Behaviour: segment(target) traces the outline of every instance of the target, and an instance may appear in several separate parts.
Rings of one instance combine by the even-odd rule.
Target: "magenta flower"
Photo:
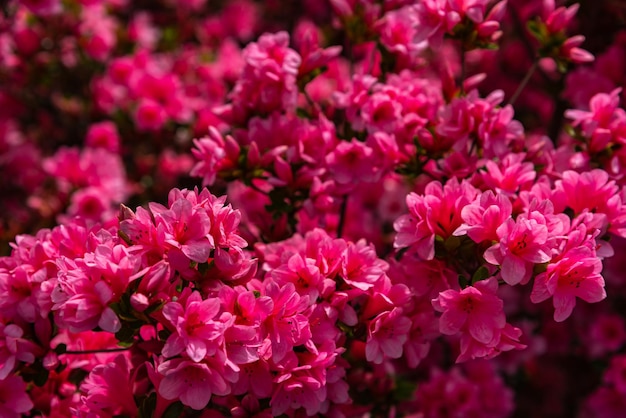
[[[200,362],[208,355],[212,355],[222,348],[225,329],[232,325],[233,320],[232,315],[226,312],[218,316],[221,307],[219,299],[213,298],[203,300],[200,292],[192,292],[187,298],[183,305],[177,302],[170,302],[163,307],[163,315],[175,328],[175,332],[167,340],[162,352],[165,357],[173,357],[184,351],[193,362]]]
[[[511,216],[512,210],[512,205],[510,199],[506,196],[500,193],[496,194],[490,190],[486,190],[475,202],[464,207],[461,212],[461,216],[464,222],[460,227],[455,230],[454,235],[461,235],[466,234],[474,241],[478,243],[485,241],[499,241],[497,230]]]
[[[22,328],[15,324],[11,324],[5,325],[0,322],[0,379],[6,379],[14,370],[18,364],[18,362],[22,362],[32,364],[36,358],[43,356],[44,350],[32,341],[24,337],[24,332]]]
[[[378,258],[373,245],[367,245],[365,240],[360,240],[355,244],[349,243],[343,254],[341,266],[341,276],[346,283],[358,289],[365,291],[375,286],[379,280],[381,280],[388,268],[388,264]]]
[[[243,57],[245,61],[243,72],[231,94],[233,99],[235,113],[240,117],[246,115],[247,111],[266,113],[281,109],[294,109],[296,102],[298,90],[296,84],[296,79],[301,61],[300,55],[288,47],[289,39],[287,32],[279,32],[275,34],[263,34],[258,41],[250,43],[243,51]]]
[[[462,208],[474,200],[478,192],[473,186],[465,182],[460,183],[454,178],[442,186],[440,182],[433,181],[426,186],[424,195],[419,195],[411,192],[406,198],[409,214],[402,216],[395,221],[394,228],[397,233],[394,242],[394,248],[414,247],[419,256],[426,261],[434,258],[434,241],[436,235],[445,239],[451,236],[454,232],[463,222],[461,215]]]
[[[131,417],[137,416],[137,406],[133,398],[133,387],[131,377],[132,366],[128,359],[123,355],[118,355],[113,362],[97,365],[85,379],[80,388],[82,392],[87,393],[83,401],[90,411],[97,412],[103,416],[127,415]]]
[[[353,140],[349,142],[343,141],[331,152],[326,156],[326,164],[329,172],[332,176],[336,183],[350,191],[354,185],[361,182],[370,182],[375,181],[378,177],[379,173],[375,164],[373,164],[374,150],[367,145],[356,140]]]
[[[240,148],[236,141],[230,136],[223,137],[213,126],[209,128],[208,136],[197,139],[194,139],[194,147],[191,152],[198,161],[192,169],[189,175],[203,178],[203,185],[212,185],[220,172],[226,172],[237,167],[240,152]]]
[[[75,261],[63,257],[56,262],[59,272],[58,282],[51,294],[51,299],[54,304],[51,309],[55,312],[55,320],[61,327],[66,327],[73,332],[78,332],[92,330],[98,326],[106,331],[117,332],[121,327],[121,322],[109,305],[117,301],[123,292],[132,274],[136,272],[132,267],[128,269],[122,268],[110,260],[106,260],[105,257],[115,257],[108,251],[108,247],[101,246],[101,253],[93,256],[91,261],[79,259]],[[123,246],[117,246],[124,254]]]
[[[441,333],[448,335],[454,335],[461,332],[468,333],[474,339],[483,344],[490,344],[500,337],[500,330],[505,327],[506,321],[503,309],[503,301],[496,294],[498,283],[496,278],[492,277],[486,280],[478,282],[460,291],[448,290],[441,292],[437,298],[432,301],[434,309],[442,313],[439,323]]]
[[[300,296],[296,291],[294,284],[288,283],[282,287],[270,279],[263,283],[266,296],[270,297],[273,301],[273,310],[262,324],[267,336],[265,347],[261,348],[262,352],[268,352],[274,362],[278,362],[296,346],[303,345],[309,341],[311,337],[310,325],[307,317],[304,313],[310,306],[311,302],[308,296]]]
[[[582,299],[589,303],[598,302],[606,297],[604,286],[604,280],[600,274],[602,267],[601,261],[596,255],[593,249],[583,245],[567,249],[547,266],[547,270],[536,277],[530,299],[534,303],[538,303],[552,297],[555,310],[554,315],[554,321],[561,322],[570,316],[576,303],[576,298]]]
[[[501,277],[507,284],[514,285],[521,283],[526,283],[531,277],[534,264],[549,262],[551,258],[551,247],[545,218],[537,212],[532,212],[539,215],[532,218],[520,215],[515,222],[511,217],[496,230],[500,241],[485,251],[484,257],[487,262],[501,267]]]
[[[34,406],[26,391],[26,384],[19,376],[10,376],[0,381],[0,415],[4,418],[20,418],[31,410]]]
[[[216,360],[209,363],[205,362],[193,362],[183,359],[177,358],[159,364],[157,369],[160,374],[164,376],[159,384],[158,393],[164,398],[168,400],[179,400],[185,405],[190,407],[195,410],[201,410],[207,406],[211,399],[212,395],[224,396],[229,394],[231,389],[220,370],[224,366],[220,367]]]
[[[368,326],[368,333],[365,350],[366,350],[366,359],[376,364],[381,364],[387,358],[392,358],[396,359],[402,357],[403,346],[407,341],[411,330],[412,322],[403,312],[401,308],[394,308],[390,311],[387,311],[380,314],[373,319]]]
[[[295,287],[297,292],[302,296],[308,296],[311,301],[317,300],[320,294],[323,278],[315,264],[315,260],[303,257],[299,254],[294,254],[287,262],[276,269],[271,271],[270,275],[276,283],[282,286],[288,283],[292,283]]]
[[[602,222],[602,217],[606,217],[610,232],[611,231],[623,236],[626,223],[626,205],[624,205],[624,199],[620,194],[620,189],[614,180],[609,179],[608,172],[598,169],[580,173],[570,170],[563,172],[562,179],[555,182],[555,189],[551,199],[554,204],[555,211],[562,211],[568,207],[572,209],[575,215],[579,215],[586,209],[593,213],[598,222]]]
[[[169,210],[155,210],[157,205],[151,205],[150,209],[153,213],[157,227],[162,226],[165,230],[165,243],[175,248],[179,249],[191,260],[200,263],[207,261],[214,246],[213,238],[209,234],[211,227],[211,223],[208,215],[205,210],[199,210],[193,207],[191,203],[185,199],[177,199],[171,206]]]

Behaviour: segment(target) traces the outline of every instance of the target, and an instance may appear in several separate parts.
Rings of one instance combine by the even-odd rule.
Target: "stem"
[[[337,228],[337,237],[340,238],[342,237],[344,227],[347,208],[347,204],[348,196],[346,193],[343,198],[340,209],[339,220]]]
[[[518,98],[521,93],[538,67],[539,60],[536,58],[524,78],[511,98],[507,104],[513,105]]]
[[[466,69],[466,64],[465,49],[466,48],[462,47],[461,55],[460,60],[461,58],[461,66],[460,83],[459,81],[460,87],[460,95],[462,96],[465,94],[464,89],[464,85]]]
[[[122,347],[118,348],[102,349],[97,349],[78,351],[68,350],[63,353],[64,354],[78,355],[85,354],[107,353],[116,352],[120,352],[129,350],[131,347]]]

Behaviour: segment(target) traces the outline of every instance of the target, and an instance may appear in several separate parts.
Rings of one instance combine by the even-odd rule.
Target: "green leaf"
[[[461,241],[459,237],[453,235],[449,237],[444,241],[444,246],[447,251],[451,252],[457,249],[460,245]]]
[[[34,376],[33,383],[34,381],[35,385],[41,387],[45,385],[48,380],[49,375],[49,371],[43,367],[42,366]]]
[[[411,400],[414,396],[417,387],[416,383],[409,380],[400,379],[396,381],[396,386],[393,395],[394,399],[398,401],[407,401]]]
[[[462,275],[458,275],[458,282],[461,289],[463,289],[469,286],[470,283],[467,278]]]
[[[130,343],[134,342],[134,335],[135,337],[136,330],[131,327],[125,326],[123,326],[115,335],[116,339],[119,341],[120,345],[123,343]]]
[[[184,409],[184,405],[179,400],[168,407],[165,411],[162,417],[165,418],[179,418],[182,413]]]
[[[142,403],[138,411],[139,418],[149,418],[153,417],[155,408],[156,410],[157,397],[155,391],[148,396],[148,397],[144,398]]]
[[[473,284],[480,281],[484,280],[490,277],[490,273],[487,267],[483,265],[483,266],[479,267],[474,273],[472,277],[471,283]]]
[[[527,28],[532,35],[537,39],[540,41],[543,41],[545,37],[545,33],[544,26],[540,21],[534,20],[530,20],[532,21],[527,22]]]

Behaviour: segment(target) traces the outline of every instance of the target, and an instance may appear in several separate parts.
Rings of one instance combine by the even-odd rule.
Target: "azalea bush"
[[[622,417],[626,408],[626,280],[622,256],[626,248],[626,116],[622,88],[626,83],[626,12],[617,2],[399,0],[251,1],[11,0],[3,3],[0,18],[0,291],[0,416],[5,417],[335,417]]]

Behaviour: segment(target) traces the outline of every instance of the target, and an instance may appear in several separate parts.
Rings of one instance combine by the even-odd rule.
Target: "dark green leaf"
[[[163,415],[163,418],[179,418],[182,413],[184,409],[183,405],[179,400],[168,407],[165,411]]]

